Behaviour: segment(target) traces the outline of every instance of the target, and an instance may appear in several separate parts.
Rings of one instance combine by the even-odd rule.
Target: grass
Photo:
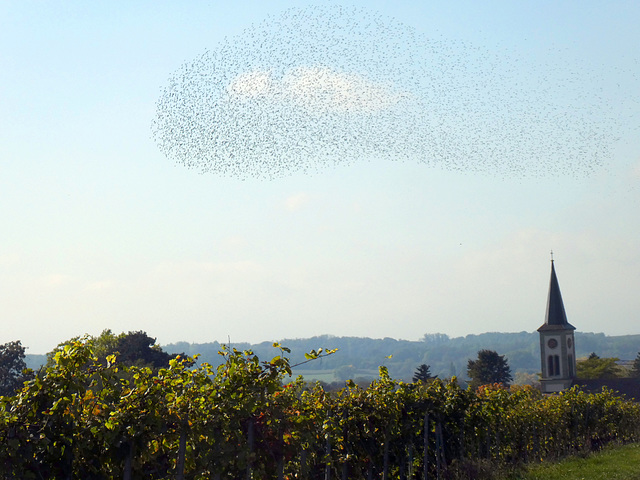
[[[511,477],[510,480],[640,480],[640,444],[628,444],[628,445],[605,448],[603,451],[590,455],[585,458],[572,457],[556,463],[544,463],[529,467],[526,472],[515,477]]]

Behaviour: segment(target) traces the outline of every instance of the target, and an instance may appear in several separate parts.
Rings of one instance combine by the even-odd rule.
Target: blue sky
[[[44,353],[68,338],[109,328],[115,331],[144,330],[161,342],[260,341],[325,334],[418,339],[425,333],[441,332],[454,336],[491,331],[533,331],[543,323],[549,277],[549,250],[555,251],[556,268],[569,320],[577,329],[615,335],[636,333],[640,299],[640,37],[636,22],[640,15],[638,2],[301,2],[48,2],[11,1],[0,3],[0,317],[3,321],[0,343],[20,339],[30,353]],[[452,45],[471,45],[521,67],[521,77],[543,65],[550,71],[570,71],[575,83],[565,92],[569,110],[596,105],[616,121],[601,120],[610,154],[589,176],[558,173],[522,177],[413,162],[358,161],[309,175],[297,172],[274,180],[242,179],[196,172],[163,156],[151,135],[157,102],[171,75],[186,63],[285,10],[316,5],[360,6],[414,29],[418,35]],[[549,88],[562,101],[563,92]]]

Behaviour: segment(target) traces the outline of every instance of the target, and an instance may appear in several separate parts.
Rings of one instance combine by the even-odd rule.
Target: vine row
[[[555,396],[544,396],[533,387],[506,388],[500,385],[487,385],[475,390],[461,388],[454,379],[448,382],[406,383],[391,379],[384,367],[380,367],[380,378],[365,388],[350,382],[337,393],[328,393],[319,385],[308,385],[300,378],[291,381],[292,368],[287,357],[288,349],[274,343],[280,354],[262,363],[252,352],[225,348],[221,353],[226,361],[216,369],[206,364],[195,366],[192,358],[174,358],[168,368],[156,370],[119,364],[113,355],[99,363],[89,344],[80,341],[69,344],[56,354],[55,362],[12,397],[0,397],[0,478],[185,479],[366,479],[487,478],[497,470],[596,449],[609,442],[637,441],[640,436],[640,407],[608,390],[592,395],[575,388]],[[320,351],[308,355],[309,361],[321,355]]]

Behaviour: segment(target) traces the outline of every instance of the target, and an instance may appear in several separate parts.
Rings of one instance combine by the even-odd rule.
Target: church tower
[[[555,270],[552,255],[551,262],[551,276],[547,304],[545,322],[538,330],[540,338],[540,346],[542,374],[541,381],[542,393],[548,393],[559,392],[570,387],[576,374],[576,366],[574,336],[575,327],[568,323]]]

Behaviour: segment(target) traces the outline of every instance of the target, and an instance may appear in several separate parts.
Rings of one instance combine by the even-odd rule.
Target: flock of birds
[[[170,159],[199,171],[241,178],[277,178],[298,172],[314,173],[336,165],[363,160],[418,161],[445,169],[521,176],[558,174],[587,175],[608,161],[619,129],[619,118],[585,72],[569,71],[566,65],[537,64],[504,52],[493,52],[458,41],[428,38],[396,20],[357,8],[318,6],[291,10],[256,25],[183,66],[171,76],[160,97],[152,127],[153,137],[161,151]]]

